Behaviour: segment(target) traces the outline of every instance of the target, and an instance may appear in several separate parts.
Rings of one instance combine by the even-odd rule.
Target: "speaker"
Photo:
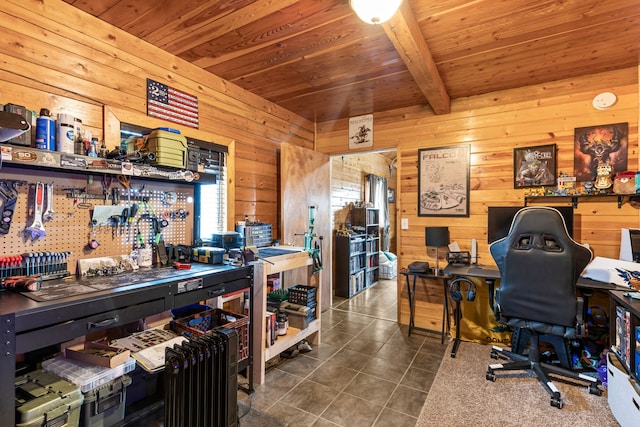
[[[476,287],[474,283],[469,280],[465,278],[459,278],[452,281],[449,286],[450,292],[451,297],[454,302],[461,302],[466,296],[466,300],[471,302],[475,300],[476,291]]]

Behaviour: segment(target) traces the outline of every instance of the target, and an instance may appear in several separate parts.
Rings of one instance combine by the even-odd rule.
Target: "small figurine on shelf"
[[[606,194],[608,189],[612,186],[613,183],[611,178],[612,168],[611,164],[607,161],[605,162],[600,162],[597,167],[597,175],[595,185],[594,183],[595,188],[599,189],[601,194]]]
[[[565,190],[563,195],[576,195],[576,177],[560,172],[560,175],[557,180],[557,186],[558,190]]]
[[[590,195],[594,193],[594,185],[592,181],[585,181],[582,185],[584,189],[584,191],[586,195]]]

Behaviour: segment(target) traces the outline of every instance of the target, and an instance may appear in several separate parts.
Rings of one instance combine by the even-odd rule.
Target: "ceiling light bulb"
[[[390,19],[398,9],[402,1],[403,0],[349,0],[350,7],[351,7],[361,20],[369,24],[380,24]]]

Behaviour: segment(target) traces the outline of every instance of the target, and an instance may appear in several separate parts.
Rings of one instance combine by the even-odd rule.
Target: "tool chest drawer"
[[[159,299],[129,306],[114,310],[55,324],[20,334],[20,338],[17,343],[16,353],[21,353],[70,340],[87,334],[109,328],[126,324],[164,311],[165,307],[164,299]]]

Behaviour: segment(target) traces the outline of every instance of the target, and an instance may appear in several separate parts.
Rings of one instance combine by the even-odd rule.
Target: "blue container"
[[[38,149],[55,151],[55,121],[50,116],[49,109],[43,108],[40,111],[40,115],[36,121],[36,137],[35,142]]]

